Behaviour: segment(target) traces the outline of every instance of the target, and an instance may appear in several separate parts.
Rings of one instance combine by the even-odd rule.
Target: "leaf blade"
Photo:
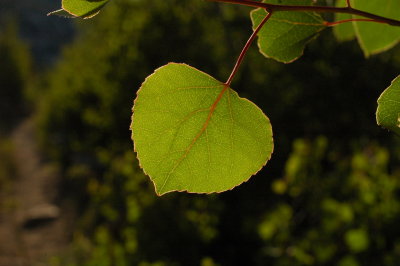
[[[338,41],[343,42],[352,40],[357,37],[356,36],[354,29],[353,23],[347,22],[349,23],[344,23],[337,25],[334,26],[333,31],[334,35]],[[352,19],[352,15],[348,14],[336,13],[335,16],[335,20],[338,21],[343,20]],[[335,6],[338,7],[342,7],[346,6],[346,1],[344,0],[337,0]]]
[[[354,22],[354,26],[357,38],[361,48],[363,51],[365,56],[367,57],[371,55],[383,52],[395,46],[400,41],[400,28],[384,24],[367,22]],[[384,4],[380,1],[374,1],[354,0],[353,6],[358,9],[393,19],[400,19],[400,13],[397,11],[400,10],[400,1],[398,0],[389,1]]]
[[[260,51],[265,57],[274,59],[280,62],[287,63],[293,62],[301,56],[306,45],[312,39],[321,31],[326,28],[322,19],[318,14],[307,12],[289,12],[284,11],[274,13],[269,20],[263,27],[258,34],[258,44]],[[251,18],[254,30],[258,26],[267,13],[264,9],[256,9],[251,12]],[[283,1],[276,0],[267,2],[271,3],[305,5],[312,5],[312,0],[287,0]]]
[[[87,19],[92,17],[98,14],[103,7],[110,1],[108,0],[62,0],[62,9],[58,10],[48,13],[48,15],[57,15],[70,18],[75,18],[79,17],[80,18]]]
[[[221,192],[232,188],[246,181],[263,167],[269,159],[273,149],[272,136],[272,130],[268,119],[259,108],[249,101],[241,98],[232,90],[222,83],[202,72],[183,64],[170,63],[158,69],[150,76],[146,80],[139,91],[135,100],[131,129],[136,151],[142,168],[151,178],[155,186],[157,194],[161,195],[173,191],[185,191],[197,193],[206,193]]]
[[[390,86],[382,93],[378,99],[378,106],[376,114],[377,124],[390,130],[400,135],[400,76],[393,80]]]
[[[66,18],[74,18],[76,17],[72,15],[63,9],[58,9],[60,10],[56,10],[48,13],[47,16],[55,16],[53,15]]]

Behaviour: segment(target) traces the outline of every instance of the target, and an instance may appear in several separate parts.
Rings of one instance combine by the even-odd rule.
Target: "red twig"
[[[306,12],[329,13],[339,13],[355,15],[363,17],[368,18],[376,22],[388,24],[394,26],[400,26],[400,20],[391,19],[353,8],[351,6],[343,7],[317,6],[312,6],[290,5],[283,5],[264,3],[251,0],[208,0],[211,1],[229,3],[233,4],[237,4],[246,6],[262,8],[269,12],[280,11],[302,11]]]
[[[334,26],[344,23],[356,21],[371,22],[379,23],[383,23],[385,22],[378,21],[371,19],[363,19],[359,18],[361,19],[348,19],[342,20],[331,22],[324,22],[324,25],[329,26],[327,27]]]
[[[345,7],[316,6],[287,5],[272,4],[254,1],[255,0],[208,0],[211,1],[228,3],[266,9],[267,15],[253,32],[243,48],[229,77],[225,84],[225,85],[229,87],[238,70],[250,46],[256,37],[258,33],[271,16],[274,11],[291,11],[306,12],[329,13],[336,13],[349,14],[363,17],[365,18],[356,18],[324,23],[327,26],[334,26],[343,23],[355,21],[361,21],[381,23],[388,24],[394,26],[400,26],[400,21],[384,17],[360,10],[356,9],[351,6],[351,0],[346,0],[347,6]]]
[[[272,12],[269,12],[266,16],[257,27],[249,38],[242,50],[231,73],[228,79],[225,83],[229,87],[240,66],[248,50],[255,38],[256,38],[257,34],[267,21],[268,21],[272,14]]]

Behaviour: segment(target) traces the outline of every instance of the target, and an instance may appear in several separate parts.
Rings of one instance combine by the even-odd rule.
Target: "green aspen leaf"
[[[399,42],[400,36],[400,27],[397,27],[379,23],[365,22],[354,22],[355,30],[358,41],[366,57],[370,56],[370,55],[386,51],[394,46]],[[393,19],[400,19],[400,0],[383,1],[375,0],[354,0],[353,7],[365,11]]]
[[[51,12],[47,14],[49,16],[54,15],[67,18],[74,18],[76,17],[72,15],[63,9],[58,9],[60,10],[56,10]]]
[[[317,14],[309,12],[292,12],[283,11],[274,13],[269,20],[263,27],[258,34],[258,45],[261,53],[265,56],[284,63],[289,63],[295,60],[301,56],[306,45],[312,39],[322,30],[326,27],[321,17]],[[266,9],[256,9],[251,12],[251,17],[254,29],[260,24],[267,14]],[[273,3],[291,5],[311,5],[313,0],[274,0],[267,3]]]
[[[392,83],[380,96],[378,100],[378,106],[376,116],[378,125],[380,125],[386,128],[391,130],[400,135],[400,76],[398,76]]]
[[[47,15],[59,15],[69,17],[78,17],[83,18],[85,19],[90,18],[98,14],[101,9],[102,8],[107,4],[109,0],[62,0],[62,9],[51,12]],[[65,11],[67,14],[68,12],[69,16],[66,16]],[[65,12],[62,12],[63,9]]]
[[[353,40],[356,37],[355,34],[353,23],[349,22],[345,23],[339,24],[333,27],[333,33],[337,40],[341,42]],[[335,13],[335,21],[339,21],[343,20],[352,19],[352,15],[348,14]],[[339,7],[345,7],[346,5],[346,0],[337,0],[336,2],[336,6]]]
[[[149,175],[155,185],[156,193],[160,195],[174,191],[184,191],[196,193],[209,193],[226,191],[246,181],[263,167],[269,159],[273,150],[272,130],[269,120],[255,104],[243,98],[225,84],[202,72],[185,64],[170,63],[158,69],[145,80],[137,94],[134,105],[131,128],[134,145],[141,166],[145,173]]]

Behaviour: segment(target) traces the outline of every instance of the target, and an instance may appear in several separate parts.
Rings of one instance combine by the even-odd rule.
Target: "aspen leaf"
[[[400,135],[400,76],[398,76],[392,83],[380,96],[378,100],[378,106],[376,116],[378,125],[379,125],[391,130],[396,133]]]
[[[196,193],[209,193],[226,191],[246,181],[263,167],[269,159],[273,150],[272,130],[269,120],[255,104],[243,98],[239,97],[237,93],[223,83],[204,73],[185,64],[170,63],[158,69],[145,80],[137,94],[134,105],[131,128],[134,145],[141,166],[145,173],[149,175],[155,186],[156,193],[160,195],[173,191],[184,191]]]
[[[265,56],[284,63],[289,63],[299,58],[303,53],[303,51],[307,43],[311,40],[321,31],[326,27],[321,17],[317,14],[310,12],[281,11],[273,14],[269,20],[258,33],[258,45],[261,53]],[[251,17],[254,29],[258,26],[268,13],[263,9],[256,9],[251,12]],[[298,5],[311,5],[313,0],[275,0],[273,1],[269,1],[267,2],[273,4]]]
[[[391,48],[399,42],[400,38],[400,28],[384,24],[368,22],[354,22],[355,30],[358,41],[364,53],[367,57],[373,54],[383,52]],[[359,0],[354,0],[353,6],[358,9],[369,12],[389,18],[400,20],[400,0],[385,1]]]
[[[78,17],[86,19],[94,16],[98,14],[101,9],[107,4],[109,0],[62,0],[62,9],[51,12],[47,15],[55,15],[67,17]]]
[[[72,15],[63,9],[58,9],[60,10],[56,10],[51,12],[47,14],[47,16],[51,16],[55,15],[60,17],[69,18],[76,18],[74,17],[76,16]]]
[[[347,22],[349,23],[344,23],[334,26],[333,31],[334,34],[337,40],[341,42],[353,40],[356,36],[355,35],[353,23]],[[352,15],[348,14],[336,13],[335,15],[335,19],[336,21],[352,19]],[[346,5],[346,0],[339,0],[337,1],[336,2],[336,6],[339,7],[345,7]]]

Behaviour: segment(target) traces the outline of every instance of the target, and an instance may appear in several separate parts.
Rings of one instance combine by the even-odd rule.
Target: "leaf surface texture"
[[[135,148],[142,168],[150,177],[155,185],[157,194],[161,195],[173,191],[185,191],[197,193],[209,193],[226,191],[246,181],[263,167],[269,159],[273,149],[272,130],[269,120],[255,104],[244,98],[240,98],[236,92],[219,81],[201,71],[184,64],[170,63],[158,69],[145,80],[137,94],[134,105],[131,129]]]
[[[280,11],[273,14],[269,20],[263,27],[258,34],[258,45],[261,53],[268,58],[272,58],[280,62],[289,63],[299,58],[303,53],[303,51],[307,43],[317,35],[317,33],[326,28],[322,19],[319,15],[311,12]],[[263,9],[256,9],[251,12],[251,17],[254,29],[258,26],[268,13]],[[274,0],[267,2],[272,4],[291,5],[311,5],[313,0]]]
[[[392,83],[381,95],[378,100],[378,107],[376,115],[378,124],[386,128],[391,130],[400,135],[400,76],[398,76]]]

